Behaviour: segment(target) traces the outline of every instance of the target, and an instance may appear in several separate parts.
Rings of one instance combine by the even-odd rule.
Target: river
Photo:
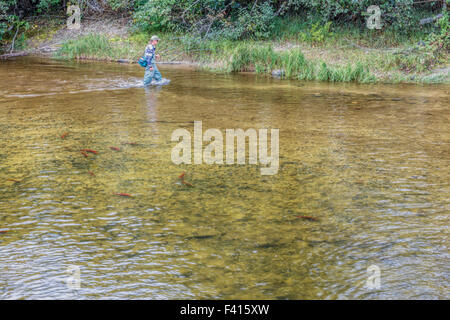
[[[247,74],[229,75],[195,71],[191,68],[176,66],[160,66],[163,76],[172,80],[169,86],[145,88],[141,86],[142,68],[132,65],[84,62],[79,63],[29,57],[0,61],[0,299],[333,299],[449,299],[448,234],[450,147],[450,110],[449,85],[367,85],[285,81]],[[194,121],[202,121],[203,130],[279,128],[279,171],[273,175],[261,175],[259,164],[173,164],[171,133],[180,128],[193,132]],[[80,149],[92,149],[98,152],[82,154]],[[185,171],[184,181],[178,177]]]

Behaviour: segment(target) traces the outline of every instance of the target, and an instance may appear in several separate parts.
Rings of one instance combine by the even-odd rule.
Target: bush
[[[248,9],[242,9],[238,14],[237,22],[231,28],[240,29],[240,32],[238,33],[237,38],[248,38],[253,37],[259,39],[267,38],[270,34],[274,27],[274,11],[271,5],[266,2],[259,6],[254,10]]]
[[[367,8],[372,5],[376,5],[380,7],[382,20],[385,26],[389,26],[400,31],[410,31],[418,27],[418,21],[416,12],[420,9],[421,11],[435,9],[435,3],[421,4],[415,8],[414,4],[414,0],[398,0],[394,1],[388,0],[360,0],[356,1],[352,0],[331,1],[327,0],[291,0],[291,11],[302,12],[306,11],[311,14],[318,15],[323,23],[330,21],[345,23],[351,22],[358,25],[363,26],[365,23],[367,15]]]
[[[156,0],[152,1],[148,1],[139,6],[133,15],[134,27],[138,30],[146,32],[157,30],[162,30],[160,31],[168,30],[173,31],[176,27],[175,18],[173,12],[173,6],[175,6],[176,2],[175,0]]]
[[[449,22],[449,17],[447,11],[443,10],[443,17],[438,20],[437,23],[439,30],[437,33],[433,32],[427,38],[426,43],[428,47],[433,53],[434,55],[438,57],[444,53],[448,53],[450,50],[450,45]]]
[[[236,0],[232,1],[220,0],[142,0],[137,2],[134,17],[135,27],[141,30],[148,31],[152,30],[189,31],[197,35],[206,36],[210,38],[217,37],[232,39],[254,38],[259,39],[269,37],[276,24],[276,17],[285,14],[293,15],[306,13],[306,20],[316,22],[314,29],[309,36],[318,39],[311,42],[321,42],[327,33],[324,27],[332,22],[337,25],[351,24],[364,28],[368,17],[367,8],[371,5],[379,5],[381,12],[382,25],[394,31],[407,33],[419,29],[418,22],[421,16],[429,14],[429,10],[434,10],[438,7],[433,3],[414,5],[412,0],[399,0],[395,1],[387,0],[341,0],[337,1],[323,0],[293,0],[287,1],[265,0]],[[318,17],[319,21],[315,21]]]
[[[262,3],[242,1],[210,0],[200,0],[196,1],[188,0],[155,0],[144,2],[138,5],[136,10],[133,16],[134,20],[134,25],[136,29],[148,32],[157,30],[164,31],[189,31],[191,35],[209,38],[222,38],[231,39],[256,38],[258,39],[267,38],[274,26],[275,11],[271,1],[260,1]]]
[[[300,40],[317,44],[323,43],[326,39],[331,37],[334,35],[333,34],[330,30],[332,22],[330,21],[322,25],[322,23],[321,22],[317,22],[312,24],[309,31],[307,32],[300,33],[299,36]]]
[[[305,14],[308,25],[318,17],[320,21],[311,33],[312,42],[321,42],[326,33],[321,33],[323,25],[332,21],[335,26],[349,24],[356,26],[364,27],[367,16],[367,8],[371,5],[377,5],[381,8],[383,25],[387,28],[400,32],[413,32],[419,28],[418,19],[424,15],[430,16],[429,12],[440,8],[440,2],[434,2],[414,4],[412,0],[288,0],[156,0],[71,0],[72,3],[79,4],[84,14],[97,14],[107,12],[119,12],[132,15],[136,30],[145,32],[156,31],[176,31],[189,32],[193,35],[209,38],[217,38],[240,39],[248,38],[261,39],[269,37],[276,24],[276,18],[283,15],[292,15]],[[63,0],[0,0],[0,37],[10,36],[11,26],[11,17],[17,15],[13,19],[39,14],[46,14],[54,12],[65,13],[67,1]]]

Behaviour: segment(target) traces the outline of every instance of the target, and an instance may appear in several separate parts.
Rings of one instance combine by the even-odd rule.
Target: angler
[[[143,83],[144,81],[144,86],[153,85],[158,85],[169,84],[170,80],[162,78],[162,76],[156,65],[156,58],[159,58],[159,55],[155,53],[157,44],[160,40],[158,36],[154,35],[151,38],[148,44],[145,49],[144,56],[138,61],[141,66],[145,67],[145,73]]]

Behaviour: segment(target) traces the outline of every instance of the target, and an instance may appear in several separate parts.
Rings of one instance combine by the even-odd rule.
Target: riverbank
[[[364,34],[341,28],[332,30],[330,26],[313,27],[317,29],[291,30],[281,25],[279,35],[273,39],[257,41],[203,40],[181,34],[159,34],[162,39],[158,49],[161,56],[161,63],[181,63],[216,72],[252,72],[290,79],[342,82],[423,83],[450,83],[448,52],[436,54],[422,41],[420,36],[409,38],[386,34],[373,34],[370,39]],[[30,29],[28,38],[21,48],[28,52],[66,59],[83,59],[134,63],[142,53],[149,37],[147,33],[133,33],[128,19],[100,20],[87,20],[83,23],[80,30],[67,30],[63,20],[53,20],[51,24],[46,21],[34,21]]]

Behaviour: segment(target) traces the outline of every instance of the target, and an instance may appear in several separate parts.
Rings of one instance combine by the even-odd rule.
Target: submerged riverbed
[[[198,298],[241,299],[358,299],[449,299],[448,237],[450,133],[449,85],[365,85],[283,81],[248,75],[227,75],[197,72],[187,68],[160,66],[163,76],[172,80],[170,86],[143,88],[140,84],[143,71],[137,66],[96,63],[78,63],[29,58],[0,61],[0,298],[112,299],[116,298],[161,299]],[[259,165],[175,165],[171,160],[171,132],[182,127],[193,133],[193,121],[202,121],[204,129],[279,128],[280,164],[278,175],[262,176]],[[369,289],[366,285],[370,265],[376,265],[381,271],[380,289]],[[67,286],[69,266],[80,270],[80,287],[77,291]],[[83,155],[80,149],[93,149],[99,153]],[[182,184],[179,175],[186,171],[185,180],[194,186]],[[303,219],[298,216],[311,216],[318,220]],[[115,195],[125,192],[133,197]]]

